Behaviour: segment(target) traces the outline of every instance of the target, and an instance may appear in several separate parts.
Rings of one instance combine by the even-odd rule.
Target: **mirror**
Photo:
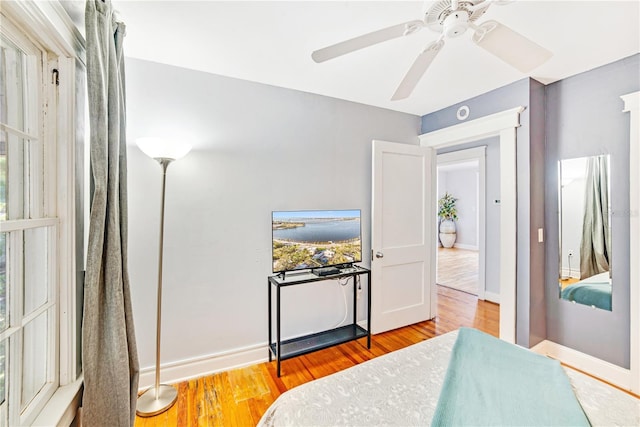
[[[609,155],[596,156],[562,160],[559,163],[559,251],[559,284],[560,298],[575,303],[588,305],[600,309],[611,311],[612,304],[611,257],[611,231],[610,220]]]

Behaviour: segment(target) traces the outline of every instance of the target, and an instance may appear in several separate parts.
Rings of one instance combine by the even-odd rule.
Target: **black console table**
[[[367,341],[367,348],[371,349],[371,335],[370,331],[371,317],[371,279],[369,269],[357,266],[341,269],[339,273],[323,276],[318,276],[310,272],[292,272],[285,275],[281,274],[268,277],[268,294],[269,306],[268,310],[269,338],[269,362],[275,356],[277,363],[277,376],[280,377],[281,371],[281,361],[340,344],[366,337]],[[280,291],[284,287],[341,278],[353,278],[353,323],[344,326],[284,341],[281,340]],[[357,324],[357,294],[356,277],[366,274],[367,280],[367,330]],[[273,342],[272,323],[272,286],[276,291],[276,338]]]

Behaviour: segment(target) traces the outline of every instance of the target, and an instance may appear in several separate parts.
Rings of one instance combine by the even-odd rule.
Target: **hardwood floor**
[[[450,248],[438,247],[437,272],[437,283],[440,285],[460,290],[477,296],[479,270],[479,252],[477,251],[454,248]]]
[[[575,278],[568,278],[566,279],[561,279],[560,281],[561,289],[563,290],[568,286],[578,282],[581,279]]]
[[[365,339],[341,345],[282,362],[282,376],[277,378],[275,362],[260,364],[195,379],[177,384],[179,393],[177,402],[169,411],[154,417],[136,419],[135,426],[254,426],[272,402],[282,393],[296,386],[347,368],[376,357],[465,326],[474,327],[498,337],[499,331],[499,305],[479,300],[472,295],[438,285],[438,311],[435,319],[373,336],[371,350],[367,350]]]

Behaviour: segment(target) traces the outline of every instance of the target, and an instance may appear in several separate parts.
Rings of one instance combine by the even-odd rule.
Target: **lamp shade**
[[[157,159],[161,158],[175,160],[182,158],[193,148],[187,143],[174,140],[166,140],[161,138],[151,137],[143,137],[136,140],[138,147],[147,155],[152,158]]]

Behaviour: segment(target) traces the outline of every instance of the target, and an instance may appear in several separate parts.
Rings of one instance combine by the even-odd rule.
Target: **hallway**
[[[455,248],[448,248],[438,247],[437,274],[436,282],[439,285],[455,289],[474,295],[478,294],[479,251],[477,251]]]

